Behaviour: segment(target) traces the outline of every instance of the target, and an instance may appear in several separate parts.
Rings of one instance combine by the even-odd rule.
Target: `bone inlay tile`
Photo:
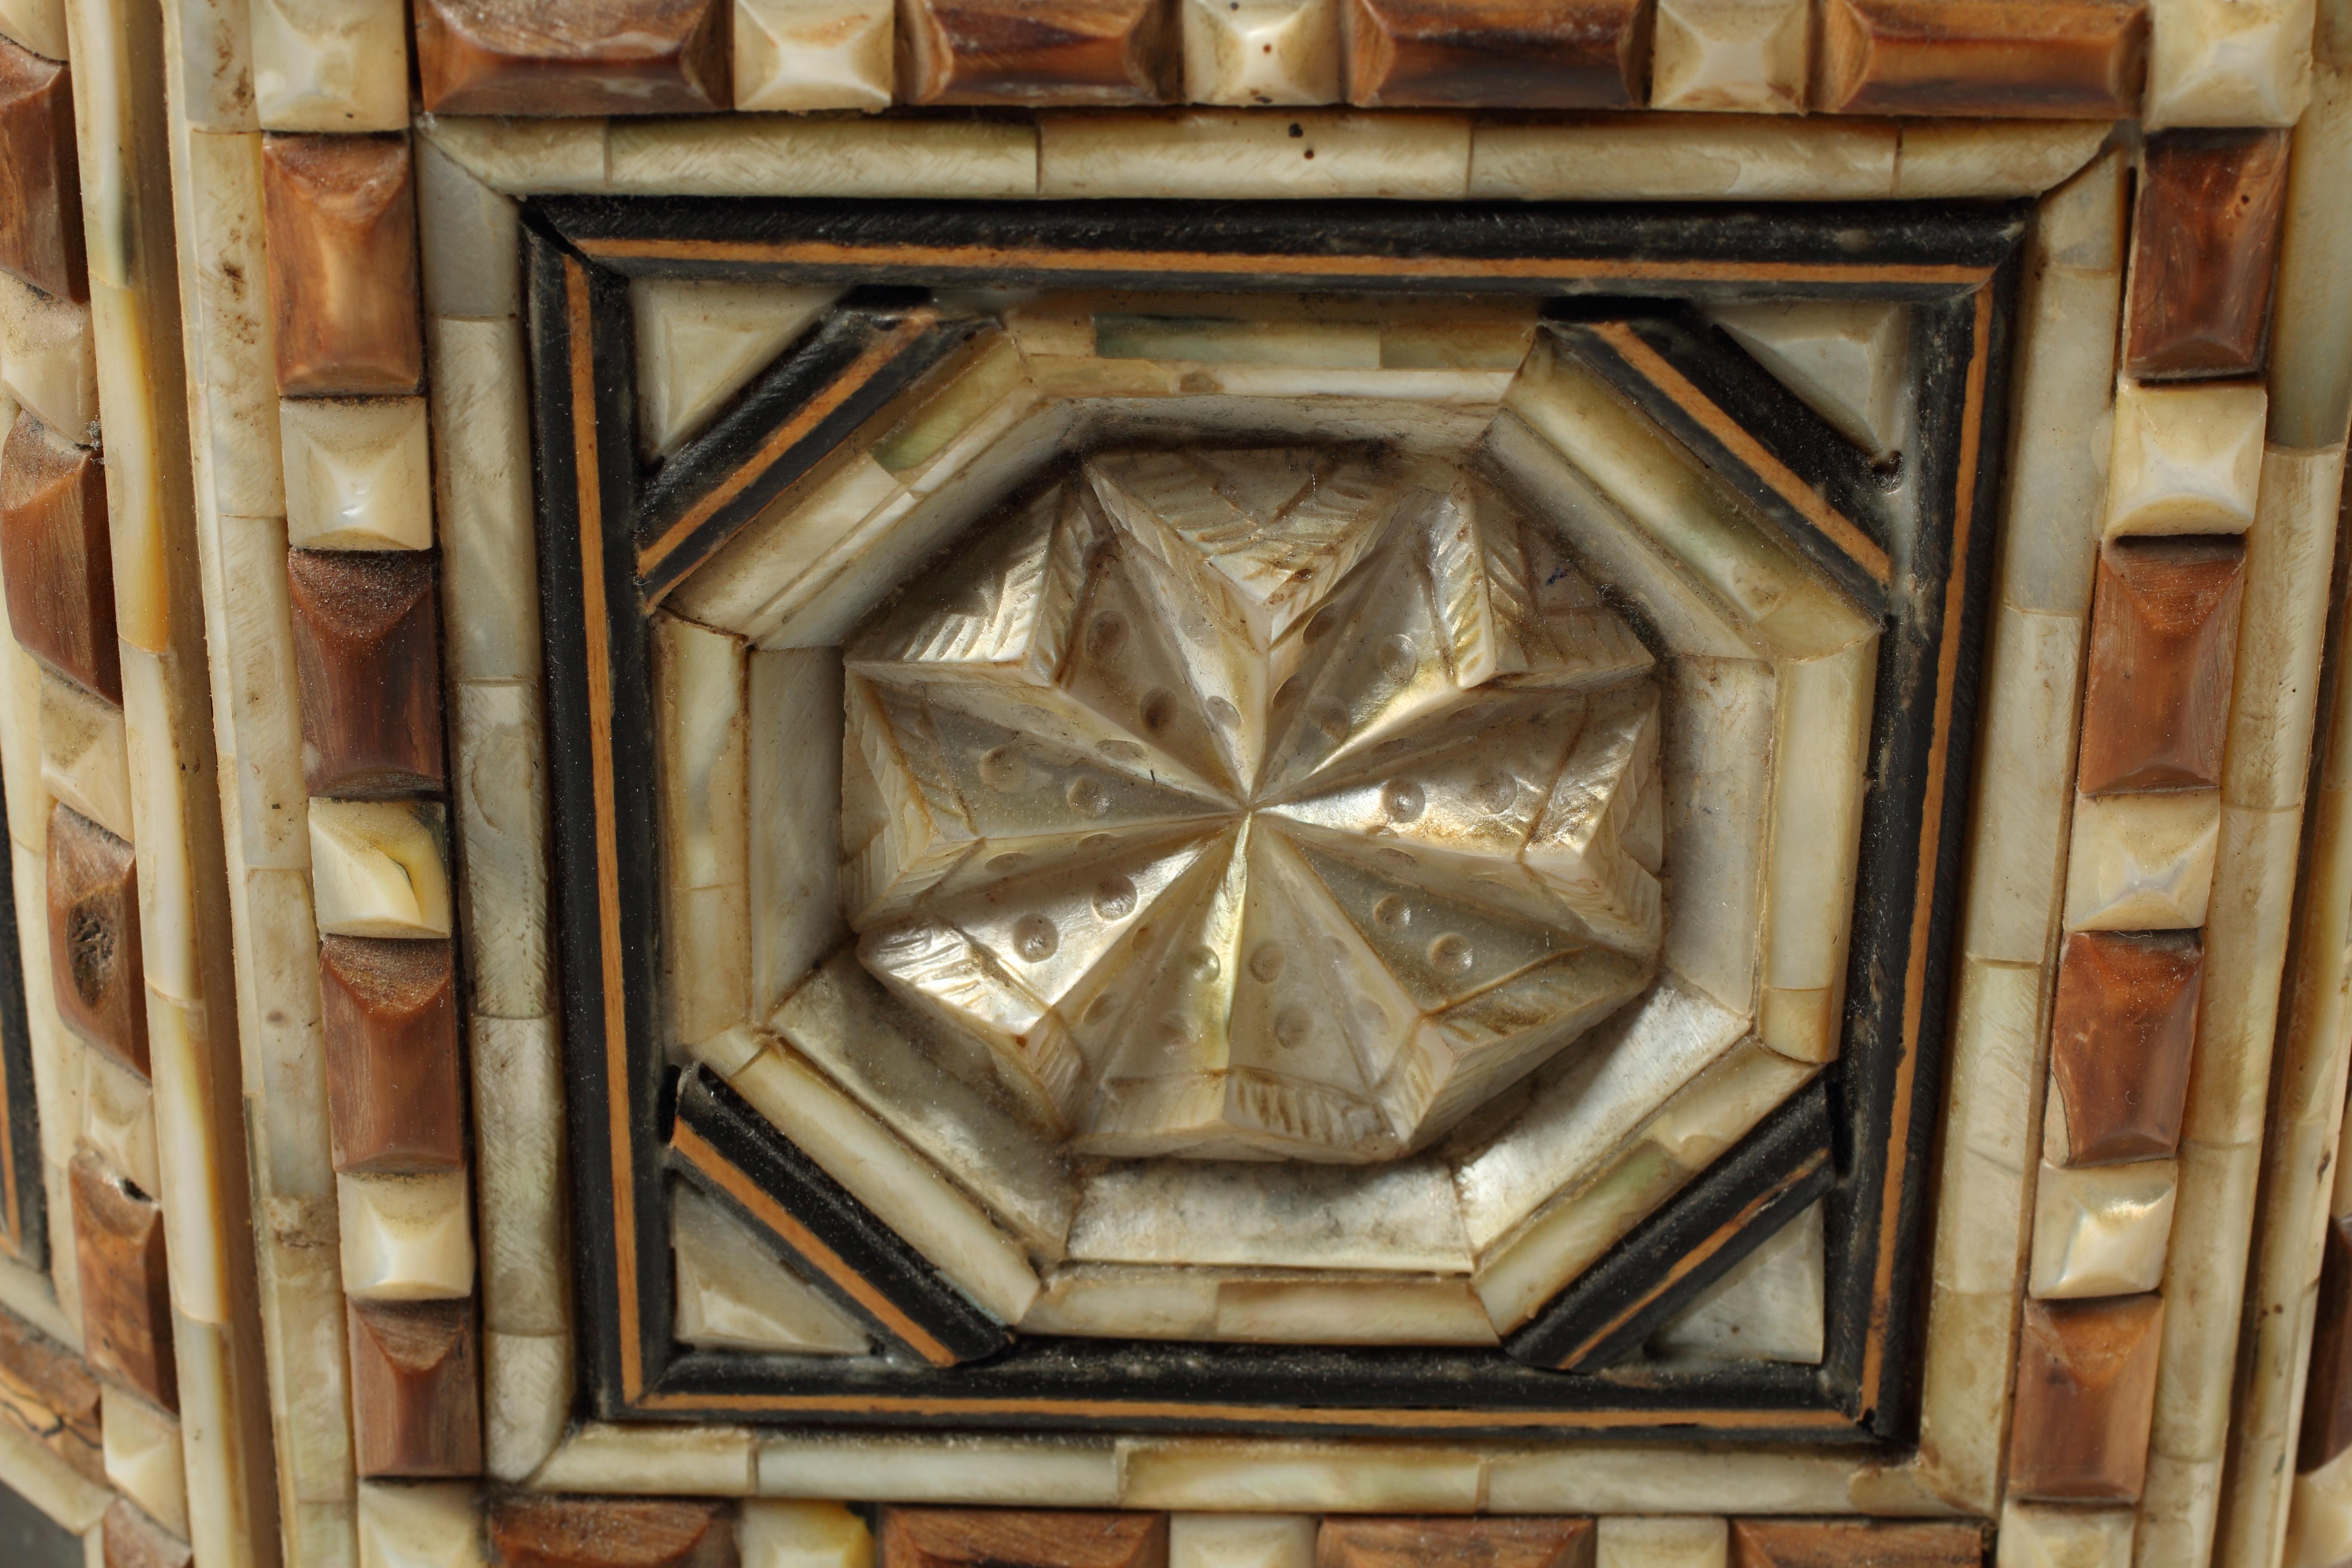
[[[747,110],[881,110],[892,102],[895,58],[895,6],[890,0],[733,0],[733,89],[735,108]]]
[[[2284,132],[2176,132],[2150,139],[2144,161],[2137,226],[2126,370],[2140,377],[2242,375],[2260,371],[2286,186],[2288,140]]]
[[[2092,931],[2070,934],[2062,948],[2051,1042],[2052,1100],[2049,1157],[2072,1165],[2169,1156],[2178,1147],[2201,984],[2204,949],[2196,933],[2130,933]]]
[[[490,0],[419,0],[415,8],[418,73],[425,107],[434,112],[530,116],[676,113],[726,108],[730,100],[729,0],[576,0],[560,6],[524,6]]]
[[[1824,0],[1815,82],[1815,106],[1846,112],[2069,116],[2100,119],[2127,118],[2138,98],[2147,37],[2146,5],[2138,0]]]
[[[2133,1500],[2139,1495],[2145,1476],[2165,1302],[2147,1294],[2087,1301],[2026,1304],[2009,1473],[2012,1489],[2024,1499],[2068,1501]]]
[[[2087,794],[2220,785],[2240,612],[2244,588],[2244,551],[2239,539],[2208,537],[2112,540],[2101,552],[2089,654],[2077,786]]]
[[[361,396],[413,392],[423,373],[415,200],[408,142],[402,137],[273,136],[264,142],[263,174],[273,339],[279,391],[297,396]]]
[[[1501,7],[1508,26],[1493,26],[1498,11],[1471,0],[1344,0],[1342,25],[1347,54],[1348,101],[1364,105],[1445,105],[1528,108],[1606,108],[1638,104],[1648,41],[1638,0],[1563,0],[1556,5]]]

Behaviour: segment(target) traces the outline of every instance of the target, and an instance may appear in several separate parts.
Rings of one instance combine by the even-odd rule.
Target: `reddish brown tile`
[[[904,0],[899,10],[900,89],[911,102],[1024,105],[1130,105],[1160,103],[1175,97],[1181,60],[1171,0]]]
[[[9,1312],[0,1309],[0,1420],[48,1447],[85,1478],[104,1485],[99,1384],[78,1355]]]
[[[2025,1301],[2009,1468],[2011,1490],[2024,1499],[2057,1501],[2132,1501],[2140,1494],[2145,1474],[2164,1308],[2161,1298],[2148,1294],[2074,1301]]]
[[[50,666],[111,701],[120,701],[121,692],[104,478],[97,454],[59,438],[29,414],[19,414],[0,451],[0,576],[5,578],[11,630],[18,642]]]
[[[193,1562],[193,1550],[127,1501],[118,1500],[106,1511],[101,1527],[101,1547],[105,1568],[189,1568]]]
[[[1347,97],[1353,104],[1564,108],[1636,107],[1643,101],[1650,33],[1648,6],[1638,0],[1343,0]]]
[[[2299,1470],[2316,1469],[2352,1446],[2352,1218],[2332,1218],[2326,1227],[2297,1460]]]
[[[0,164],[8,174],[0,184],[0,267],[47,293],[81,300],[88,297],[83,226],[69,74],[67,65],[37,56],[0,37]]]
[[[404,136],[271,135],[265,140],[263,192],[275,354],[279,390],[289,395],[363,395],[413,392],[422,374],[415,207],[409,148]]]
[[[2090,643],[2078,784],[2085,794],[2216,785],[2220,782],[2243,582],[2244,548],[2239,538],[2201,537],[2130,537],[2110,541],[2101,551]]]
[[[727,108],[732,100],[727,0],[415,0],[418,77],[425,109],[453,114],[576,116],[695,112]]]
[[[2144,0],[1822,0],[1814,91],[1816,108],[1846,112],[2011,117],[2128,118],[2137,112],[2145,60],[2147,23]]]
[[[1150,1513],[905,1507],[890,1507],[881,1510],[878,1552],[879,1568],[1167,1568],[1167,1516]]]
[[[463,1108],[452,945],[447,942],[327,936],[320,947],[321,1004],[334,1163],[339,1171],[416,1172],[463,1165]]]
[[[1971,1522],[1900,1522],[1864,1520],[1751,1519],[1732,1521],[1729,1568],[1979,1568],[1985,1560],[1984,1530]]]
[[[488,1510],[487,1527],[495,1562],[502,1568],[736,1568],[738,1558],[730,1515],[726,1504],[702,1501],[646,1501],[520,1495],[499,1499]]]
[[[314,795],[363,798],[436,792],[445,781],[434,556],[414,552],[289,552],[288,570],[300,699],[307,788]]]
[[[135,860],[132,846],[59,803],[53,806],[47,832],[47,897],[52,984],[58,1017],[76,1033],[143,1075],[149,1067]]]
[[[141,1393],[168,1409],[178,1409],[163,1236],[159,1205],[106,1169],[97,1157],[85,1152],[73,1160],[69,1173],[86,1355],[92,1369]]]
[[[1593,1521],[1580,1518],[1331,1517],[1321,1521],[1317,1542],[1317,1568],[1591,1568],[1596,1550]]]
[[[2052,1074],[2066,1126],[2068,1166],[2168,1157],[2177,1152],[2187,1090],[2203,968],[2202,938],[2195,931],[2132,933],[2091,931],[2070,933],[2063,946],[2053,1016]]]
[[[2177,131],[2152,136],[2147,146],[2138,192],[2127,368],[2140,378],[2253,374],[2260,371],[2279,239],[2288,160],[2288,133],[2284,131]]]
[[[353,1301],[347,1304],[356,1467],[362,1478],[465,1476],[478,1472],[482,1461],[474,1304],[470,1299],[403,1303]]]

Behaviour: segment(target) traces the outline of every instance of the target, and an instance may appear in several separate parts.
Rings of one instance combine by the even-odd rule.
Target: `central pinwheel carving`
[[[993,1053],[997,1072],[1087,1154],[1371,1162],[1422,1146],[1647,985],[1661,937],[1658,698],[1650,654],[1548,536],[1468,475],[1356,452],[1284,450],[1104,453],[978,537],[856,637],[846,654],[843,900],[866,967],[907,1001]]]

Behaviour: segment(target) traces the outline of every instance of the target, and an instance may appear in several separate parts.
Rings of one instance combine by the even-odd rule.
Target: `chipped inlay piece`
[[[1714,111],[1793,113],[1803,110],[1809,68],[1812,6],[1810,0],[1655,0],[1649,104],[1651,108]]]
[[[355,1468],[362,1477],[471,1476],[480,1471],[482,1454],[475,1303],[469,1299],[415,1302],[351,1301],[346,1307],[352,1372],[352,1399]]]
[[[51,981],[58,1016],[74,1032],[142,1075],[149,1070],[149,1056],[135,858],[132,846],[60,803],[52,806],[47,832],[47,882]]]
[[[1730,1525],[1730,1568],[1980,1568],[1985,1552],[1984,1528],[1974,1521],[1918,1521],[1883,1520],[1779,1519],[1735,1519]],[[2069,1562],[2063,1568],[2098,1568]]]
[[[1168,102],[1178,93],[1182,61],[1171,0],[901,0],[898,42],[901,91],[913,103],[1117,106]]]
[[[2242,533],[2253,521],[2263,449],[2267,401],[2263,386],[2251,382],[2154,387],[2126,380],[2116,388],[2105,533],[2165,534]]]
[[[320,1001],[333,1157],[337,1171],[412,1172],[458,1167],[464,1163],[464,1121],[452,946],[447,942],[404,941],[327,935],[320,945]]]
[[[2147,1294],[2074,1302],[2027,1300],[2024,1309],[2009,1469],[2010,1485],[2021,1499],[2054,1501],[2128,1501],[2137,1499],[2144,1482],[2165,1305],[2160,1297]]]
[[[436,113],[531,116],[572,116],[689,113],[730,107],[729,0],[564,0],[556,5],[528,0],[416,0],[415,9],[419,80],[425,109]]]
[[[360,399],[283,398],[279,414],[289,543],[297,550],[349,551],[424,551],[434,542],[426,399],[420,397]]]
[[[121,701],[120,661],[113,600],[112,564],[103,472],[96,452],[69,444],[28,414],[19,414],[0,451],[0,577],[5,577],[11,633],[26,649],[111,702]]]
[[[420,553],[292,550],[286,559],[300,700],[306,787],[314,794],[360,798],[437,792],[445,779],[436,606],[437,561]]]
[[[2100,552],[2088,660],[2077,787],[2087,794],[2218,786],[2221,775],[2244,580],[2245,546],[2236,536],[2111,539]]]
[[[892,103],[895,64],[895,0],[733,0],[732,80],[734,107],[740,110],[883,110]]]
[[[1588,1518],[1503,1517],[1476,1518],[1416,1517],[1349,1517],[1335,1515],[1324,1518],[1317,1541],[1316,1568],[1594,1568],[1595,1522]]]
[[[38,56],[0,36],[0,163],[8,173],[0,185],[0,268],[48,294],[77,300],[88,299],[83,217],[69,69],[66,64]]]
[[[264,140],[262,165],[274,353],[279,392],[294,396],[362,396],[415,392],[423,373],[413,168],[405,136],[272,135]]]
[[[1816,108],[1842,112],[2053,118],[2126,119],[2136,111],[2145,67],[2147,29],[2146,0],[1822,0],[1813,101]]]
[[[2070,933],[2063,945],[2053,1014],[2051,1062],[2053,1090],[2047,1157],[2070,1166],[2169,1157],[2179,1145],[2203,971],[2203,943],[2198,932],[2158,933],[2087,931]]]
[[[1337,101],[1340,93],[1339,0],[1179,0],[1184,72],[1184,96],[1192,102],[1234,105],[1316,105]]]
[[[308,804],[313,892],[318,927],[321,933],[367,937],[446,938],[452,933],[452,907],[443,850],[446,830],[443,807],[436,802],[350,801],[314,798]]]
[[[86,1354],[94,1371],[122,1382],[167,1409],[178,1409],[163,1215],[154,1199],[127,1185],[89,1152],[75,1156],[69,1173]]]
[[[2137,216],[2126,369],[2137,378],[2245,375],[2260,373],[2286,188],[2289,137],[2284,131],[2181,132],[2151,136],[2143,160]]]
[[[1639,106],[1647,62],[1648,27],[1642,0],[1552,0],[1549,3],[1493,4],[1491,0],[1341,0],[1348,102],[1368,106],[1435,105],[1511,108],[1606,108]]]
[[[106,1479],[103,1443],[113,1428],[101,1423],[101,1386],[80,1357],[5,1309],[0,1309],[0,1422],[40,1442],[87,1479],[102,1481]]]
[[[740,1561],[729,1504],[698,1500],[648,1500],[517,1494],[498,1498],[487,1507],[484,1522],[495,1561],[503,1568],[735,1568]]]
[[[2352,1447],[2352,1216],[2330,1218],[2326,1225],[2296,1464],[2300,1470],[2310,1471],[2327,1464]]]
[[[1133,1512],[936,1508],[886,1505],[880,1512],[878,1568],[1168,1568],[1168,1523],[1166,1515]]]

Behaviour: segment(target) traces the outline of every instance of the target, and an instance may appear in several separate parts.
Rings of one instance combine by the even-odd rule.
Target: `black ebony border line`
[[[19,1261],[38,1270],[47,1268],[47,1220],[31,1045],[11,856],[8,865],[0,865],[0,1243]],[[0,795],[0,820],[5,820],[5,795]]]
[[[2006,418],[2008,319],[2027,205],[1656,209],[1404,204],[752,202],[566,199],[533,203],[527,226],[551,742],[576,1205],[575,1257],[593,1405],[605,1418],[781,1418],[847,1424],[1438,1436],[1590,1436],[1899,1441],[1910,1428],[1925,1194],[1969,786],[1975,700]],[[1584,1377],[1537,1371],[1498,1352],[1173,1343],[1021,1337],[992,1359],[944,1370],[692,1351],[671,1343],[664,1183],[672,1088],[652,1024],[658,935],[621,910],[653,908],[652,742],[643,610],[633,559],[638,494],[625,277],[650,273],[929,285],[1110,282],[1201,290],[1269,288],[1446,293],[1600,289],[1685,300],[1730,292],[1867,295],[1919,301],[1914,347],[1922,405],[1912,479],[1923,488],[1919,520],[1890,539],[1895,617],[1883,638],[1843,1058],[1824,1073],[1839,1179],[1830,1203],[1830,1338],[1822,1367],[1640,1368]],[[1163,271],[1138,251],[1155,237],[1181,246]],[[1339,267],[1284,270],[1283,258],[1336,257]]]

